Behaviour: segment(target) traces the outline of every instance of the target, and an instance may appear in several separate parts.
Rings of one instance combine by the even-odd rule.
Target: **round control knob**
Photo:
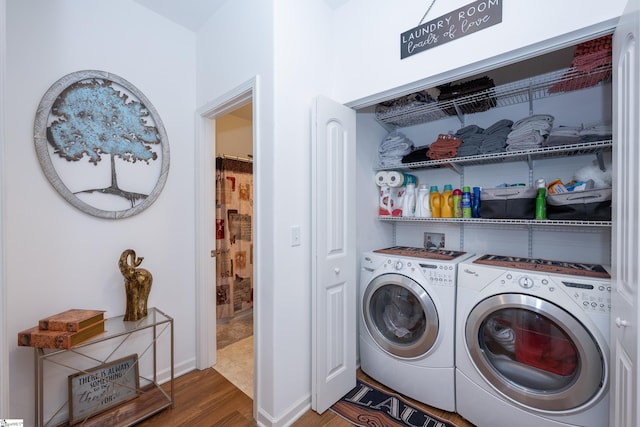
[[[402,261],[397,261],[395,264],[395,269],[397,270],[401,270],[403,268],[403,264]]]
[[[534,283],[533,279],[530,278],[526,276],[524,276],[520,278],[518,283],[519,283],[520,286],[526,289],[533,287]]]

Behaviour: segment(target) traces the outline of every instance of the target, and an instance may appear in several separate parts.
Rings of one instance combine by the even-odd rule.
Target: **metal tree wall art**
[[[124,218],[138,213],[150,205],[157,198],[166,180],[169,163],[169,151],[167,138],[160,117],[146,97],[127,81],[115,75],[100,71],[81,71],[67,75],[54,84],[44,96],[37,112],[34,130],[36,149],[43,171],[52,184],[65,199],[86,213],[105,218]]]

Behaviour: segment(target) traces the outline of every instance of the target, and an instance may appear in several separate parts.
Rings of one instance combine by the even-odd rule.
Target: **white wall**
[[[220,9],[197,33],[197,105],[202,107],[224,96],[246,82],[256,78],[258,87],[253,104],[254,114],[260,115],[253,125],[259,135],[254,152],[254,210],[255,224],[254,254],[256,287],[254,295],[254,315],[257,356],[255,360],[256,383],[255,402],[259,418],[267,420],[264,424],[270,424],[275,417],[274,398],[275,391],[273,369],[275,348],[273,317],[275,298],[274,270],[275,266],[274,234],[275,212],[272,202],[276,191],[274,178],[273,81],[274,68],[273,61],[273,12],[271,2],[244,0],[226,2]],[[202,263],[207,264],[206,254],[196,254],[202,258]],[[205,152],[205,147],[197,147],[196,152]],[[209,246],[214,247],[215,241],[210,241]]]
[[[609,20],[617,20],[623,10],[627,0],[611,0],[604,3],[598,0],[578,0],[500,1],[503,5],[503,17],[501,23],[459,39],[419,53],[403,60],[400,59],[400,34],[417,26],[431,2],[416,0],[404,0],[401,6],[385,0],[351,0],[336,11],[335,17],[333,74],[334,92],[337,101],[349,103],[422,80],[437,81],[439,75],[496,56],[530,46]],[[437,1],[423,22],[432,20],[473,2],[472,0]]]
[[[276,226],[276,251],[279,255],[275,272],[275,283],[281,286],[278,291],[275,309],[275,334],[277,354],[274,367],[277,390],[275,406],[281,411],[286,410],[291,413],[293,408],[302,408],[310,403],[311,379],[311,306],[312,302],[311,275],[311,193],[311,164],[314,160],[311,156],[311,106],[316,95],[330,95],[330,65],[331,47],[327,35],[332,33],[331,11],[323,1],[313,0],[276,1],[275,40],[275,134],[277,143],[275,147],[276,193],[275,202],[278,215]],[[294,224],[301,227],[301,246],[292,248],[290,244],[291,228]],[[299,342],[303,345],[290,345]]]
[[[312,98],[319,93],[328,93],[329,85],[327,60],[330,56],[329,45],[325,37],[329,30],[331,11],[322,0],[276,2],[276,6],[263,1],[241,0],[226,3],[198,34],[198,105],[207,104],[257,75],[259,83],[259,100],[254,107],[259,114],[255,124],[259,137],[254,153],[256,188],[255,206],[256,218],[257,290],[256,294],[257,358],[257,415],[259,423],[266,425],[286,425],[309,407],[311,386],[310,319],[310,195],[310,114]],[[298,224],[302,231],[302,244],[298,247],[290,247],[290,228]]]
[[[12,0],[7,3],[7,61],[6,86],[6,133],[4,186],[6,206],[4,219],[6,260],[7,314],[7,331],[10,338],[10,409],[2,417],[25,419],[25,425],[33,425],[33,350],[14,345],[18,331],[34,326],[40,318],[70,308],[106,309],[107,318],[123,314],[125,307],[124,281],[116,265],[120,254],[125,248],[133,248],[145,259],[142,265],[153,273],[154,280],[149,302],[175,318],[175,356],[177,373],[193,369],[195,349],[194,282],[194,187],[193,112],[195,108],[195,35],[129,0],[59,0],[43,2],[36,0]],[[64,200],[49,183],[40,168],[34,147],[33,122],[37,106],[46,90],[61,76],[83,69],[105,70],[125,78],[145,94],[159,112],[167,132],[170,146],[170,169],[166,185],[156,202],[139,214],[123,220],[105,220],[82,213]],[[161,369],[168,368],[165,357]]]

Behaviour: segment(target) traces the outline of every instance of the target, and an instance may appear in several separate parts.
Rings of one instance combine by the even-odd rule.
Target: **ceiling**
[[[195,32],[214,14],[218,11],[227,0],[182,0],[178,1],[174,0],[134,0],[147,8],[188,29]],[[338,8],[349,0],[324,0],[331,8]]]

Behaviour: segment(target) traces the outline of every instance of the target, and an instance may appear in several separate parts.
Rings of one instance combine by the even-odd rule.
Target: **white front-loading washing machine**
[[[479,427],[511,427],[515,425],[526,427],[564,427],[568,426],[601,427],[609,424],[609,357],[610,277],[606,268],[601,265],[495,255],[479,255],[460,264],[458,271],[456,334],[456,400],[458,413]]]
[[[472,255],[456,251],[396,246],[363,254],[361,266],[361,306],[359,319],[361,368],[366,374],[399,393],[426,404],[448,411],[455,411],[455,397],[454,338],[456,269],[459,262]]]

